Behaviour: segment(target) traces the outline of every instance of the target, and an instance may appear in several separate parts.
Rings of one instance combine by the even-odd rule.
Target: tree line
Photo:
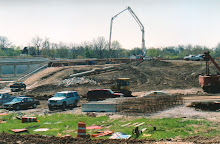
[[[100,59],[107,58],[128,58],[132,56],[140,55],[142,52],[141,48],[136,47],[130,50],[122,48],[121,44],[117,41],[113,41],[111,44],[111,48],[109,48],[107,40],[103,37],[99,37],[91,41],[86,41],[80,44],[67,44],[63,42],[55,43],[50,42],[49,38],[43,38],[37,37],[33,37],[29,45],[23,48],[19,46],[13,45],[11,41],[5,36],[0,36],[0,56],[17,56],[24,55],[32,57],[38,56],[42,56],[50,58],[64,58],[71,59],[92,58],[96,58]],[[220,57],[220,42],[216,47],[210,48],[205,46],[195,45],[188,44],[190,45],[182,45],[165,47],[157,48],[148,48],[145,55],[151,57],[161,57],[165,59],[181,59],[187,55],[195,55],[204,53],[205,51],[209,51],[213,57]]]

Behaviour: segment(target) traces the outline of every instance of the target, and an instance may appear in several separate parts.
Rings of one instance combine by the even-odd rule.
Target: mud
[[[155,140],[137,139],[121,140],[101,139],[80,138],[66,137],[44,136],[40,135],[23,135],[17,134],[1,133],[0,136],[0,143],[3,144],[31,144],[29,143],[36,144],[46,144],[50,143],[55,144],[74,143],[83,144],[87,143],[96,144],[112,144],[125,143],[129,144],[146,143],[175,143],[179,142],[190,143],[196,143],[200,144],[202,143],[206,144],[211,143],[220,143],[220,138],[219,136],[213,137],[207,137],[195,136],[189,137],[182,139],[175,139],[159,140]]]
[[[195,109],[200,109],[206,111],[220,111],[220,100],[219,102],[217,101],[213,101],[211,102],[192,102],[190,106],[189,104],[190,107],[195,107]]]
[[[84,144],[89,143],[95,144],[106,143],[116,144],[121,143],[151,143],[155,141],[156,140],[119,140],[101,139],[92,139],[88,138],[84,139],[81,138],[65,137],[64,138],[52,136],[33,135],[23,135],[15,134],[1,133],[0,136],[0,143],[5,144],[28,144],[32,143],[41,144],[46,144],[51,143],[55,144],[74,143]]]

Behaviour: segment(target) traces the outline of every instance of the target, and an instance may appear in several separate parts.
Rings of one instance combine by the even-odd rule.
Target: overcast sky
[[[130,6],[145,27],[145,39],[147,48],[154,47],[159,47],[183,45],[191,44],[196,45],[202,45],[210,47],[210,48],[215,47],[220,40],[220,0],[0,0],[0,35],[8,37],[14,44],[24,46],[28,45],[33,37],[38,36],[43,38],[46,37],[50,38],[50,42],[56,42],[75,43],[79,44],[85,41],[91,41],[100,36],[104,36],[107,40],[109,39],[110,21],[112,17],[127,7]],[[141,36],[142,34],[140,28],[128,11],[125,11],[114,20],[112,40],[118,40],[124,48],[130,49],[134,47],[141,47]]]

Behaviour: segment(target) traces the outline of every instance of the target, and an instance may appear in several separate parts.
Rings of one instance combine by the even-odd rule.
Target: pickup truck
[[[55,107],[62,108],[64,111],[66,107],[70,106],[77,107],[77,103],[79,102],[79,96],[77,92],[75,91],[60,91],[62,92],[57,92],[52,98],[48,99],[48,106],[49,110],[53,110]]]
[[[10,86],[11,92],[18,91],[26,90],[26,85],[22,82],[16,82],[11,85]]]
[[[10,96],[9,93],[0,93],[0,105],[3,105],[4,103],[11,102],[15,97],[14,96]]]

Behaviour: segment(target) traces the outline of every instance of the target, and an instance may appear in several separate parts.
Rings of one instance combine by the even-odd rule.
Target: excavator
[[[204,91],[208,93],[216,93],[220,92],[220,75],[211,75],[209,71],[209,61],[211,61],[218,70],[220,73],[220,68],[219,66],[211,56],[209,53],[210,52],[204,52],[204,56],[203,57],[206,62],[206,74],[204,75],[199,75],[199,83]]]

